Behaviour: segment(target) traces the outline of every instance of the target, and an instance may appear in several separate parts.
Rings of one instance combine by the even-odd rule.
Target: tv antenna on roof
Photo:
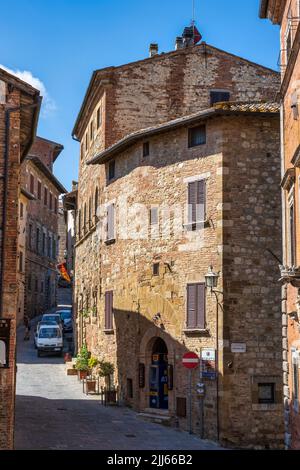
[[[192,0],[192,26],[196,25],[195,24],[195,0]]]

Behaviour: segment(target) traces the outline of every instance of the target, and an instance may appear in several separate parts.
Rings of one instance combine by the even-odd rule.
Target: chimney
[[[179,36],[177,38],[176,36],[175,49],[176,50],[178,50],[183,48],[184,47],[183,42],[183,37]]]
[[[182,37],[183,37],[183,43],[184,47],[188,47],[194,44],[194,38],[193,40],[194,34],[193,26],[190,27],[185,27]]]
[[[153,57],[158,54],[158,44],[156,43],[151,43],[149,49],[149,56],[152,57]]]

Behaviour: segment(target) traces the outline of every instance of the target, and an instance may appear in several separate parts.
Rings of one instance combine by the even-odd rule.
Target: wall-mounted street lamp
[[[223,308],[219,301],[218,294],[224,294],[220,291],[216,290],[218,284],[218,280],[220,276],[219,272],[217,273],[213,271],[213,266],[211,265],[205,277],[205,282],[206,288],[210,289],[211,293],[215,295],[216,301],[216,347],[215,345],[216,351],[216,389],[217,405],[216,409],[217,417],[217,439],[219,442],[219,427],[220,429],[219,422],[219,365],[218,367],[219,361],[219,305],[223,311]]]
[[[220,274],[213,271],[213,266],[210,266],[208,272],[205,276],[205,282],[206,288],[208,288],[212,291],[216,288],[218,284],[218,280],[220,276]]]

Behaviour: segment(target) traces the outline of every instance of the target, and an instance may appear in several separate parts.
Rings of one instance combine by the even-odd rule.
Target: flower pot
[[[88,371],[86,370],[78,370],[78,376],[79,380],[82,380],[86,378],[88,374]]]
[[[86,391],[87,395],[89,393],[96,393],[96,380],[90,379],[89,378],[86,382]]]
[[[64,360],[65,364],[67,362],[71,362],[72,360],[72,355],[69,353],[65,353],[64,356]]]

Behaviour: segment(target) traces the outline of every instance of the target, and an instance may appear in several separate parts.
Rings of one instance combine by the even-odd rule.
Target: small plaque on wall
[[[8,368],[9,366],[9,356],[10,336],[10,326],[11,320],[9,319],[0,318],[0,368]]]
[[[231,343],[231,352],[234,353],[246,353],[246,343]]]

